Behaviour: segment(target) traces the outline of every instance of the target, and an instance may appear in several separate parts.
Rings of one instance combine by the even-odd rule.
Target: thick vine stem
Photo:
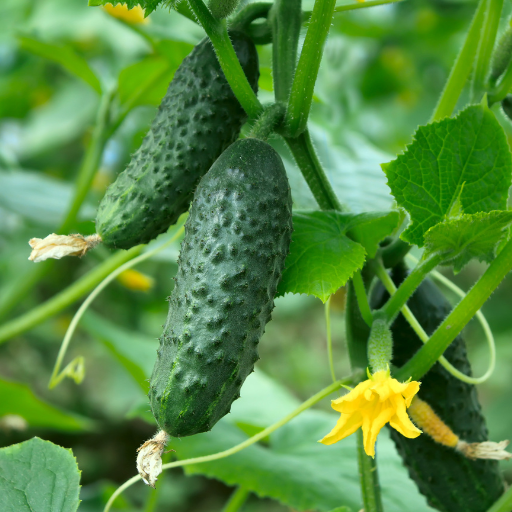
[[[272,30],[269,23],[265,19],[265,23],[253,24],[252,22],[259,19],[264,18],[266,19],[273,4],[268,2],[254,2],[249,4],[232,18],[229,24],[229,28],[235,30],[239,30],[247,34],[252,39],[255,44],[262,45],[272,43]]]
[[[442,260],[442,255],[432,255],[431,257],[419,263],[402,283],[395,293],[381,309],[390,325],[407,301],[429,272],[435,268]],[[377,273],[377,268],[372,269]],[[375,263],[373,265],[375,268]]]
[[[238,512],[243,506],[247,500],[251,493],[250,490],[240,485],[232,494],[221,512]]]
[[[287,102],[288,100],[295,70],[297,55],[297,50],[302,21],[301,4],[301,0],[276,0],[269,14],[269,21],[272,27],[273,41],[273,71],[275,98],[277,102]]]
[[[190,6],[212,43],[222,69],[229,84],[238,100],[250,118],[257,118],[263,109],[255,93],[251,87],[240,64],[230,40],[227,30],[225,22],[214,18],[202,0],[188,0]]]
[[[357,448],[359,473],[364,510],[366,512],[383,512],[383,507],[381,497],[376,460],[365,453],[364,449],[363,434],[361,428],[356,432],[357,440]]]
[[[286,118],[286,123],[287,136],[296,137],[305,130],[311,106],[314,88],[322,57],[324,45],[329,31],[333,16],[336,0],[316,0],[314,6],[306,36],[297,67],[290,93]]]
[[[312,193],[320,208],[324,210],[334,210],[343,211],[344,209],[338,199],[316,155],[308,130],[305,130],[298,138],[284,138],[289,147]]]
[[[414,380],[419,380],[435,363],[450,344],[483,305],[512,268],[512,239],[505,246],[474,286],[448,316],[432,335],[427,343],[402,367],[396,373],[396,378],[402,382],[411,377]]]
[[[512,88],[512,60],[504,74],[493,90],[489,93],[488,97],[489,105],[491,105],[494,103],[501,102],[505,98]]]
[[[263,140],[267,140],[270,135],[274,132],[276,128],[283,121],[285,112],[285,106],[281,103],[275,103],[265,108],[265,109],[262,115],[258,118],[250,132],[249,136]]]
[[[461,93],[467,82],[469,76],[473,67],[474,59],[478,49],[479,38],[485,15],[486,4],[487,0],[480,0],[463,45],[450,72],[449,76],[431,118],[431,122],[439,121],[445,117],[451,116],[455,108]]]
[[[471,101],[474,103],[480,102],[481,98],[488,86],[488,81],[493,52],[503,6],[503,0],[487,0],[487,10],[484,23],[477,54],[471,90]]]

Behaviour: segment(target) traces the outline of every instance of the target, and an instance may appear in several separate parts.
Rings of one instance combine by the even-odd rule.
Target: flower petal
[[[423,432],[415,426],[410,419],[406,411],[405,403],[403,399],[397,398],[395,404],[395,413],[390,420],[390,426],[399,432],[404,436],[408,438],[416,438]]]
[[[364,446],[366,454],[373,457],[375,456],[375,442],[380,431],[394,414],[394,410],[391,405],[391,402],[389,402],[379,404],[378,408],[373,412],[378,413],[372,417],[367,416],[370,420],[369,422],[369,428],[365,429],[364,427],[365,423],[363,421],[363,428]]]
[[[354,433],[357,429],[361,427],[362,421],[362,416],[357,413],[349,416],[345,415],[341,416],[336,425],[329,434],[319,441],[320,442],[326,445],[330,445],[335,443]]]

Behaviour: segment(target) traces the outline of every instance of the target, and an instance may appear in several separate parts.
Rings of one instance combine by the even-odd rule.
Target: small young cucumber
[[[176,222],[179,216],[188,209],[197,183],[226,148],[238,138],[241,127],[247,116],[232,91],[221,69],[210,40],[204,38],[181,64],[173,79],[142,144],[132,157],[128,166],[108,189],[99,206],[95,228],[106,246],[126,249],[139,244],[149,242]],[[252,88],[256,93],[259,74],[258,58],[255,46],[249,38],[238,32],[229,32],[237,55]]]
[[[274,297],[289,249],[292,229],[290,189],[281,158],[270,145],[260,140],[250,138],[237,141],[225,151],[199,183],[185,228],[174,288],[169,299],[169,311],[151,380],[149,396],[152,410],[159,427],[171,436],[186,436],[210,430],[216,422],[229,412],[233,401],[238,398],[242,384],[258,359],[257,345],[271,316]]]
[[[497,461],[485,460],[470,460],[457,451],[437,443],[425,434],[415,439],[406,438],[390,428],[392,438],[412,478],[431,506],[443,512],[485,512],[503,493],[504,487]],[[475,387],[460,381],[447,372],[440,364],[436,364],[422,379],[418,396],[432,406],[441,419],[462,439],[468,442],[488,441],[488,434]],[[451,310],[450,305],[432,281],[426,279],[408,301],[408,306],[426,332],[431,335]],[[400,366],[407,362],[423,344],[401,314],[392,326],[393,341],[393,365]],[[444,354],[447,360],[460,371],[469,375],[471,371],[463,338],[458,336]],[[372,307],[379,307],[389,298],[382,285],[377,285],[372,296]],[[407,275],[405,268],[401,264],[393,269],[392,277],[396,285],[400,284]]]

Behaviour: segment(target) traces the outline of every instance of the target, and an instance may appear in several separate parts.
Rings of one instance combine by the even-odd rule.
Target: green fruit
[[[497,461],[485,460],[470,460],[453,449],[440,445],[424,434],[415,439],[406,438],[391,428],[392,437],[411,476],[432,507],[444,512],[485,512],[505,490]],[[463,383],[450,374],[437,362],[432,369],[421,379],[419,397],[427,402],[460,439],[469,442],[488,441],[488,433],[478,400],[475,386]],[[418,321],[430,336],[452,309],[438,288],[427,278],[408,301],[408,305]],[[423,344],[401,314],[392,326],[393,341],[393,365],[403,366]],[[463,338],[458,336],[444,354],[447,360],[460,371],[469,375],[471,371]],[[388,296],[380,284],[373,293],[372,302],[374,307],[381,307]],[[393,268],[392,276],[397,286],[406,276],[406,270],[401,266]]]
[[[292,229],[290,188],[281,159],[271,146],[259,140],[250,138],[237,141],[222,154],[198,185],[187,222],[185,236],[182,243],[174,289],[171,294],[168,316],[151,379],[149,396],[153,413],[160,428],[172,436],[186,436],[210,430],[217,421],[230,411],[232,402],[239,397],[240,389],[258,359],[257,345],[271,316],[274,297],[289,249]]]
[[[128,249],[139,244],[149,242],[176,222],[179,216],[188,210],[197,183],[226,148],[238,138],[241,127],[247,116],[232,91],[221,69],[209,39],[204,39],[180,65],[159,108],[148,133],[126,168],[109,188],[100,204],[96,221],[97,232],[108,247]],[[257,52],[251,40],[241,33],[229,32],[239,60],[252,87],[256,92],[259,73]]]

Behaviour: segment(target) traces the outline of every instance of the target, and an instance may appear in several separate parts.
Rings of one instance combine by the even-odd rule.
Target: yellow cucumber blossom
[[[114,3],[108,3],[103,6],[103,8],[106,12],[112,16],[128,23],[135,24],[146,24],[149,20],[144,17],[144,10],[138,5],[132,8],[133,9],[129,9],[125,3],[112,2]]]
[[[422,432],[411,421],[406,411],[419,389],[420,383],[415,381],[401,383],[390,376],[389,370],[381,370],[369,376],[368,380],[362,382],[344,396],[332,401],[331,407],[342,414],[336,425],[320,442],[327,445],[331,445],[352,434],[362,426],[364,441],[364,448],[367,455],[375,457],[375,444],[377,436],[386,423],[408,438],[417,438]]]

